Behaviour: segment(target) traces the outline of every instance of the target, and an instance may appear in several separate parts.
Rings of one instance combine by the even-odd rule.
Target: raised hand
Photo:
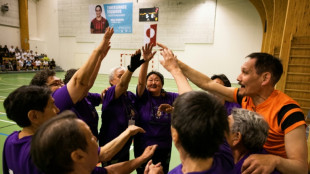
[[[129,64],[128,66],[128,70],[132,72],[134,72],[139,66],[145,62],[142,58],[142,60],[140,60],[141,55],[141,51],[140,49],[136,51],[135,54],[131,56],[130,66]]]
[[[157,42],[157,44],[160,48],[161,47],[160,51],[163,51],[163,49],[168,49],[168,47],[162,44]]]
[[[111,46],[110,45],[110,40],[114,32],[113,26],[112,28],[108,27],[105,32],[104,37],[100,45],[99,44],[99,49],[101,53],[100,58],[103,59],[107,54]]]
[[[171,71],[178,69],[180,69],[178,63],[177,64],[177,59],[176,57],[170,49],[166,48],[162,50],[160,54],[162,55],[164,59],[162,60],[160,60],[160,62],[165,69],[171,73]]]
[[[142,47],[143,55],[143,59],[147,62],[151,60],[154,56],[156,53],[156,51],[152,52],[153,46],[154,48],[153,44],[144,44],[146,45]]]

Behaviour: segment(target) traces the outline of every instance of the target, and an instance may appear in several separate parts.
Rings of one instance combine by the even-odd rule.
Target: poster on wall
[[[122,3],[108,4],[104,4],[104,9],[106,18],[109,23],[109,26],[114,28],[114,33],[132,33],[132,20],[133,8],[133,4],[132,2],[130,3]]]
[[[157,28],[157,24],[145,24],[144,29],[144,44],[148,44],[150,43],[154,45],[155,46],[156,46],[156,42]]]
[[[143,8],[139,9],[139,20],[140,22],[149,21],[158,21],[158,19],[159,7],[155,7],[153,8]]]
[[[104,33],[106,28],[109,26],[109,22],[106,18],[106,16],[102,5],[98,4],[96,5],[94,4],[89,6],[90,22],[90,33],[93,34],[100,34]]]

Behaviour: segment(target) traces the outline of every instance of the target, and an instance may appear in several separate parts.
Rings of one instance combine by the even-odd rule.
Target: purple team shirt
[[[101,97],[101,95],[96,93],[88,93],[87,97],[84,98],[80,101],[75,104],[71,109],[77,116],[79,118],[85,122],[90,128],[94,136],[96,136],[98,139],[98,121],[99,117],[97,112],[95,108],[97,105],[98,107],[102,100]]]
[[[55,105],[59,108],[61,114],[62,111],[71,109],[71,108],[73,105],[73,103],[68,91],[67,86],[68,85],[66,85],[62,87],[53,92],[52,97],[53,97],[55,101]]]
[[[231,115],[231,112],[233,108],[241,108],[241,106],[237,103],[225,101],[224,105],[227,111],[227,114],[228,116]]]
[[[32,136],[27,136],[20,139],[18,137],[20,131],[16,131],[7,137],[7,138],[4,145],[3,154],[3,174],[9,174],[13,172],[15,174],[40,174],[39,170],[34,164],[30,156],[30,152]]]
[[[233,170],[234,166],[234,162],[231,150],[227,142],[224,142],[220,147],[219,151],[216,153],[215,154],[213,158],[213,163],[210,169],[205,171],[197,172],[192,172],[186,174],[224,174],[231,173]],[[183,174],[182,169],[183,165],[181,164],[175,168],[168,173],[169,174]]]
[[[255,154],[268,154],[266,150],[262,149],[260,150],[259,150],[255,152],[248,153],[247,155],[243,155],[245,156],[235,164],[235,166],[233,174],[241,174],[241,169],[244,162],[250,155]],[[275,170],[270,174],[280,174],[280,172],[279,172],[276,170]]]
[[[102,120],[102,124],[100,129],[99,140],[100,147],[106,144],[118,136],[127,129],[128,125],[128,121],[131,119],[135,120],[137,115],[136,106],[136,96],[132,92],[128,91],[124,94],[122,94],[119,98],[115,99],[115,90],[116,86],[111,86],[105,94],[102,105],[102,114],[101,116]],[[118,159],[122,161],[129,159],[129,150],[132,140],[130,138],[120,152],[115,155],[112,159]]]
[[[172,105],[174,101],[178,96],[178,93],[166,92],[165,96],[161,96],[157,97],[153,96],[146,88],[141,97],[137,98],[138,118],[136,121],[136,125],[141,127],[147,132],[143,134],[139,134],[135,136],[135,149],[143,152],[146,147],[150,145],[158,144],[157,149],[171,149],[172,144],[171,131],[170,129],[171,125],[171,114],[163,113],[159,116],[157,114],[158,107],[162,104],[168,104]]]

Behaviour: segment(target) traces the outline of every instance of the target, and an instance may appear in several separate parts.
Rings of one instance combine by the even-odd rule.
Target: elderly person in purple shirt
[[[94,136],[98,139],[98,121],[99,117],[95,107],[100,105],[102,102],[102,95],[98,93],[92,93],[88,92],[87,96],[80,101],[79,101],[69,110],[72,110],[77,116],[79,118],[85,122],[90,128]],[[71,80],[72,76],[76,73],[77,69],[69,69],[66,73],[65,75],[64,84],[66,84]]]
[[[102,122],[99,135],[99,145],[102,146],[106,144],[112,140],[124,131],[130,125],[135,125],[135,120],[137,116],[136,105],[136,96],[131,91],[127,91],[129,83],[131,79],[133,73],[140,65],[144,63],[144,59],[140,60],[141,54],[140,48],[131,57],[131,62],[126,71],[124,67],[117,67],[112,69],[109,79],[109,82],[111,86],[105,93],[103,100],[102,107],[102,113],[101,117]],[[129,160],[129,151],[132,140],[133,139],[129,139],[126,144],[119,153],[118,153],[109,161],[108,161],[102,165],[105,166],[116,163]],[[153,56],[152,54],[147,56]]]
[[[158,147],[154,154],[152,158],[153,162],[156,164],[160,162],[163,168],[164,173],[168,173],[171,154],[172,141],[170,128],[171,124],[171,114],[164,112],[160,112],[159,109],[162,104],[167,104],[171,105],[177,97],[178,93],[166,92],[163,88],[164,82],[164,78],[162,74],[156,71],[152,71],[147,74],[148,64],[151,59],[147,59],[145,63],[141,67],[140,71],[138,84],[137,89],[137,106],[139,114],[135,124],[141,127],[147,132],[144,134],[136,134],[134,141],[134,152],[136,157],[142,154],[143,150],[146,146],[154,144],[158,144]],[[170,72],[176,80],[179,94],[192,90],[187,82],[183,74],[181,75],[179,70],[178,72]],[[145,50],[143,46],[143,55],[151,52],[153,45],[145,45]],[[143,173],[146,163],[141,167],[136,170],[138,174]],[[164,58],[168,54],[167,50],[163,52],[161,54]],[[182,83],[179,83],[179,79],[183,79]],[[165,67],[165,65],[163,65],[168,71],[169,67]],[[169,50],[169,55],[173,53]],[[183,83],[185,79],[186,83]]]
[[[257,113],[245,109],[233,108],[231,114],[228,118],[230,127],[230,132],[227,140],[231,148],[234,159],[235,166],[233,174],[242,174],[241,169],[244,162],[251,154],[267,154],[267,152],[262,148],[267,138],[268,134],[269,126],[262,116]],[[271,173],[275,174],[280,173],[276,170]]]

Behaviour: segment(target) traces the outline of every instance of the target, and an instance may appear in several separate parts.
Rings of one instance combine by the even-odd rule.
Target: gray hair
[[[234,108],[231,112],[234,120],[231,130],[232,133],[240,132],[242,137],[242,142],[245,147],[250,151],[254,151],[258,150],[262,148],[267,138],[268,134],[269,126],[262,116],[255,112],[250,111],[245,109],[238,108]]]
[[[112,86],[112,84],[110,82],[111,81],[114,79],[114,75],[116,70],[120,69],[126,71],[126,68],[119,66],[115,67],[113,67],[110,71],[109,80],[110,85]]]

